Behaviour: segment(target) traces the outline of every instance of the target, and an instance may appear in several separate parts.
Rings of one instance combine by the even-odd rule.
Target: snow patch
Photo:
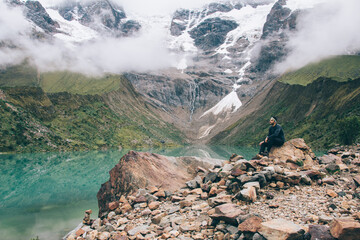
[[[208,110],[203,114],[202,114],[200,118],[210,113],[217,115],[224,112],[230,112],[232,113],[238,110],[242,105],[242,103],[239,98],[236,92],[234,91],[233,91],[226,96],[218,103],[215,106]]]
[[[232,58],[228,56],[225,56],[221,59],[226,60],[231,60]]]
[[[191,35],[187,32],[185,32],[185,33],[174,39],[170,42],[169,48],[173,50],[178,50],[186,52],[194,53],[198,51],[197,47],[195,46],[194,41],[190,36]]]
[[[59,23],[61,33],[54,34],[54,36],[64,41],[65,42],[78,43],[86,41],[100,37],[99,36],[99,34],[95,31],[90,28],[85,26],[74,20],[72,21],[68,21],[63,18],[56,10],[52,9],[46,9],[51,18]]]
[[[206,128],[202,135],[198,138],[201,139],[209,135],[211,131],[216,125],[217,124],[207,127]],[[201,129],[200,130],[201,132]]]
[[[229,74],[233,73],[234,72],[230,69],[226,69],[224,72],[224,73]]]
[[[270,3],[272,4],[258,6],[255,8],[249,5],[244,7],[239,10],[235,9],[227,13],[220,13],[214,14],[223,19],[227,19],[236,21],[239,26],[235,29],[229,32],[224,43],[217,49],[217,53],[222,54],[228,54],[228,48],[234,46],[235,46],[236,42],[241,38],[247,39],[251,44],[260,39],[262,32],[263,27],[266,21],[267,16],[269,13],[274,3]]]
[[[184,71],[187,67],[187,62],[186,57],[183,57],[178,64],[177,67],[178,70],[182,70],[182,74]]]

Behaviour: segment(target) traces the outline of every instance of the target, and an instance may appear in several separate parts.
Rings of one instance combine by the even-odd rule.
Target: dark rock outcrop
[[[288,32],[296,30],[296,20],[301,11],[292,11],[286,7],[286,0],[280,0],[275,3],[268,16],[263,28],[263,33],[261,37],[265,44],[261,48],[259,58],[254,61],[255,63],[253,67],[252,66],[252,71],[263,73],[270,69],[274,64],[282,59],[287,55],[289,51],[286,47],[286,44],[288,40]]]
[[[196,23],[195,19],[203,18],[217,12],[228,12],[234,9],[234,8],[239,9],[243,6],[240,4],[238,4],[234,6],[228,3],[211,3],[205,8],[201,11],[194,11],[186,9],[180,9],[176,11],[173,15],[173,17],[170,28],[171,35],[175,36],[179,36],[186,30],[187,26],[191,27]]]
[[[215,104],[219,101],[221,96],[228,94],[227,86],[220,82],[211,73],[207,74],[194,72],[194,73],[189,72],[186,78],[177,78],[171,79],[170,77],[163,75],[157,75],[133,73],[126,73],[125,76],[134,86],[138,91],[152,101],[157,105],[161,104],[163,108],[168,109],[172,107],[184,107],[189,108],[190,111],[213,104]]]
[[[212,14],[216,12],[228,12],[232,10],[233,8],[233,6],[228,3],[210,3],[206,11],[207,15],[208,15]]]
[[[227,33],[235,29],[239,25],[234,21],[228,20],[224,20],[220,18],[211,18],[205,20],[196,27],[189,32],[191,37],[194,39],[196,46],[203,50],[210,50],[215,48],[223,44],[226,38]]]
[[[120,29],[122,33],[123,33],[127,36],[131,35],[135,33],[140,30],[141,26],[137,21],[131,20],[129,20],[127,21],[121,25]]]
[[[266,39],[268,36],[279,32],[280,29],[284,30],[287,29],[294,29],[296,25],[295,24],[295,18],[291,15],[291,11],[290,9],[286,7],[286,1],[284,0],[279,0],[279,1],[275,3],[267,17],[267,19],[264,25],[263,30],[262,39]]]
[[[171,35],[175,36],[179,36],[183,33],[187,26],[189,20],[190,10],[184,9],[179,9],[174,13],[170,28],[170,31]]]
[[[48,33],[54,33],[58,32],[57,28],[61,27],[60,26],[57,22],[52,19],[41,4],[40,2],[36,1],[26,1],[25,5],[26,7],[25,14],[26,12],[26,17],[32,21],[38,26]]]

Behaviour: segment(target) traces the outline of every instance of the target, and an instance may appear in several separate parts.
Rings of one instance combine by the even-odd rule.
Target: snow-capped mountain
[[[14,6],[23,7],[26,17],[38,27],[38,31],[43,31],[46,33],[53,34],[62,40],[80,42],[98,37],[103,34],[112,35],[116,37],[129,36],[140,29],[140,24],[133,20],[128,19],[123,8],[109,1],[104,0],[88,1],[83,2],[79,1],[65,1],[58,5],[50,6],[43,5],[44,1],[28,1],[10,0],[9,3]],[[69,37],[65,39],[64,35]]]
[[[138,91],[152,104],[165,110],[176,124],[190,130],[192,138],[205,139],[211,135],[216,127],[240,111],[273,77],[270,70],[275,63],[285,57],[288,52],[286,48],[289,32],[296,31],[297,17],[305,10],[324,0],[265,0],[261,1],[243,0],[234,0],[214,2],[197,9],[179,9],[171,15],[157,15],[144,17],[130,12],[110,0],[78,1],[65,1],[59,5],[46,5],[45,1],[29,1],[7,0],[10,5],[23,8],[27,19],[33,24],[37,37],[39,32],[47,38],[60,40],[67,44],[80,44],[107,36],[118,39],[127,38],[140,38],[143,33],[155,28],[159,29],[165,37],[164,46],[177,59],[169,68],[145,72],[131,71],[124,73]]]

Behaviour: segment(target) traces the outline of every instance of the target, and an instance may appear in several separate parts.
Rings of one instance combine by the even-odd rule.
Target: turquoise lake
[[[128,150],[120,151],[97,151],[61,153],[4,154],[0,154],[0,240],[27,240],[38,237],[42,240],[60,239],[79,224],[84,216],[84,210],[93,209],[92,218],[97,218],[98,209],[96,195],[101,185],[109,179],[109,171],[117,164],[120,159]],[[258,150],[254,148],[242,148],[199,146],[192,146],[184,148],[160,150],[141,150],[169,156],[195,156],[227,160],[234,153],[242,155],[247,159],[253,157]]]

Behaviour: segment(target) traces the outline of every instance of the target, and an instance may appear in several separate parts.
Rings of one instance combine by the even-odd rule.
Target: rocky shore
[[[119,163],[110,173],[110,180],[103,185],[98,195],[100,209],[99,218],[91,219],[91,210],[86,211],[83,221],[76,229],[63,238],[67,240],[84,239],[89,240],[162,239],[247,239],[251,240],[312,239],[336,239],[347,240],[360,239],[360,145],[333,148],[326,155],[317,158],[302,139],[294,139],[287,142],[280,148],[273,149],[268,156],[258,156],[251,160],[246,160],[241,156],[235,154],[227,161],[210,166],[191,164],[193,171],[189,168],[185,169],[188,175],[170,172],[165,176],[167,184],[151,181],[137,181],[138,174],[134,174],[134,169],[119,167],[125,165],[130,166],[137,162],[141,167],[143,157],[148,163],[153,156],[160,162],[161,156],[131,152],[122,158]],[[126,171],[135,185],[121,182]],[[184,186],[170,191],[171,186],[179,183],[179,175]],[[185,167],[174,160],[172,166]],[[146,179],[146,172],[140,171],[143,175],[141,179]],[[155,170],[149,175],[153,177],[157,174]],[[193,174],[187,182],[183,180]],[[125,184],[127,191],[123,191]]]

